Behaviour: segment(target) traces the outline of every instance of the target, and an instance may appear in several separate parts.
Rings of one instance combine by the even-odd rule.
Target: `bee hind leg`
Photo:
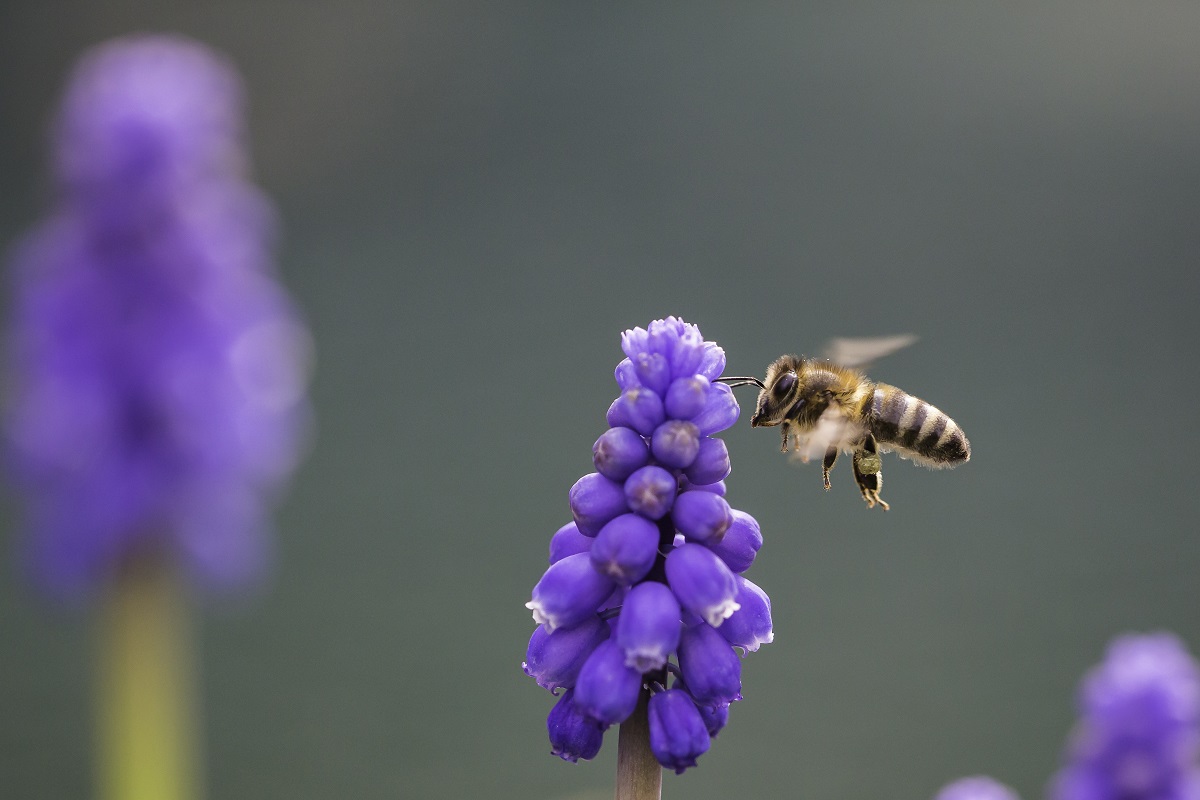
[[[828,491],[831,487],[829,472],[833,467],[838,457],[839,451],[836,447],[829,447],[825,453],[822,466],[824,489]]]
[[[868,435],[855,451],[853,458],[853,469],[855,478],[863,497],[869,508],[873,508],[877,505],[881,506],[885,511],[890,509],[890,505],[881,499],[880,494],[882,486],[882,480],[881,459],[877,450],[876,442],[873,436]]]

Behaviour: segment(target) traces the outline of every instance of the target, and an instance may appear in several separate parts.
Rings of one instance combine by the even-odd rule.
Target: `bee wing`
[[[821,460],[831,447],[844,451],[848,450],[852,443],[858,440],[862,432],[862,426],[849,418],[837,404],[831,404],[822,414],[813,428],[796,436],[791,454],[792,460],[807,463],[812,460]]]
[[[835,364],[853,368],[861,367],[914,343],[919,338],[912,334],[899,334],[890,336],[865,338],[833,338],[826,346],[824,357]]]

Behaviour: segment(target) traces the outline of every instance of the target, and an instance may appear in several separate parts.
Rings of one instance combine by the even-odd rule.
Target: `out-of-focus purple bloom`
[[[936,796],[935,800],[1019,800],[1018,796],[1014,791],[991,778],[984,776],[975,776],[958,780],[944,787]]]
[[[26,498],[26,554],[36,581],[59,596],[88,594],[131,559],[147,553],[172,560],[203,585],[218,586],[246,581],[259,574],[267,558],[268,509],[297,461],[308,416],[306,397],[308,335],[276,277],[271,253],[276,221],[270,203],[243,178],[246,165],[240,83],[229,63],[197,43],[169,36],[144,36],[108,42],[85,54],[72,76],[55,124],[54,162],[58,196],[52,214],[19,244],[12,260],[11,388],[5,423],[11,469]]]
[[[626,356],[613,373],[622,393],[607,410],[608,429],[592,446],[596,472],[579,479],[569,496],[574,522],[560,529],[551,542],[551,566],[535,588],[529,607],[542,627],[530,641],[525,670],[549,688],[571,687],[569,704],[561,700],[551,717],[568,721],[572,736],[590,735],[596,729],[579,726],[579,713],[602,729],[632,714],[645,685],[651,690],[652,748],[661,764],[678,771],[692,765],[727,719],[729,702],[740,699],[741,663],[733,644],[749,650],[770,639],[769,603],[759,589],[747,590],[748,610],[723,637],[715,628],[738,610],[737,593],[744,585],[733,573],[747,570],[762,542],[757,523],[724,500],[730,467],[727,447],[711,435],[734,424],[740,411],[728,386],[714,382],[725,366],[724,352],[687,323],[671,317],[626,332],[621,339]],[[588,745],[555,746],[555,752],[595,754]],[[602,625],[614,632],[607,641],[593,631]],[[669,672],[676,674],[675,689],[666,690]]]
[[[627,666],[624,651],[616,642],[609,640],[599,645],[586,660],[580,671],[575,685],[577,705],[596,720],[606,725],[616,724],[625,720],[636,707],[642,684],[642,673],[637,669]]]
[[[547,727],[550,741],[552,745],[552,754],[573,763],[581,759],[590,760],[597,755],[602,745],[605,726],[583,712],[574,702],[574,689],[569,689],[563,694],[550,713],[547,719]]]
[[[735,576],[728,568],[711,550],[697,544],[685,544],[674,549],[666,559],[665,569],[668,584],[679,599],[682,606],[702,618],[711,626],[718,626],[739,608],[735,599],[737,592]]]
[[[536,679],[538,684],[555,695],[560,688],[572,688],[582,665],[599,644],[610,637],[610,627],[598,616],[594,615],[572,628],[559,628],[550,633],[544,625],[537,628],[531,638],[527,650],[526,660],[522,665],[526,674]]]
[[[1054,800],[1148,800],[1161,798],[1196,800],[1200,795],[1196,762],[1200,733],[1200,671],[1180,641],[1171,634],[1160,634],[1120,636],[1110,644],[1105,660],[1087,674],[1080,688],[1078,702],[1080,719],[1067,749],[1066,764],[1053,781],[1049,795]]]
[[[696,765],[696,759],[710,748],[710,737],[705,723],[692,698],[679,688],[656,693],[649,701],[650,746],[657,760],[665,767],[672,769],[678,774]]]

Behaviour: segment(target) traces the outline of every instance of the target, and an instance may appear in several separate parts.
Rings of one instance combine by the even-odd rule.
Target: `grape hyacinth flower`
[[[198,796],[184,594],[179,576],[204,589],[247,584],[261,574],[268,560],[268,509],[298,459],[308,416],[306,398],[308,335],[276,276],[271,252],[275,225],[273,207],[247,179],[240,82],[230,63],[198,43],[172,36],[138,36],[102,44],[84,55],[71,77],[54,125],[52,147],[56,201],[49,215],[15,249],[11,260],[12,312],[5,426],[8,467],[25,503],[23,554],[32,581],[56,599],[101,599],[98,669],[98,796],[182,800]],[[545,662],[560,672],[571,668],[553,655]]]
[[[1077,701],[1080,719],[1068,745],[1064,766],[1050,784],[1050,800],[1195,800],[1200,799],[1200,770],[1196,769],[1200,739],[1200,669],[1181,642],[1169,633],[1120,636],[1110,644],[1105,660],[1088,673],[1081,684]]]
[[[613,724],[637,722],[649,732],[644,748],[663,766],[681,772],[693,765],[728,719],[728,704],[741,699],[741,662],[734,647],[751,652],[773,638],[767,593],[740,575],[750,567],[763,541],[753,517],[728,505],[725,481],[730,472],[729,452],[715,434],[734,425],[740,410],[729,388],[715,381],[725,367],[724,352],[714,343],[705,341],[695,326],[671,317],[625,332],[621,344],[626,356],[614,372],[621,392],[607,412],[609,427],[592,446],[595,471],[579,479],[568,493],[573,521],[559,529],[550,542],[550,564],[526,605],[539,625],[529,642],[524,670],[552,693],[567,689],[547,720],[554,754],[570,761],[593,758],[599,750],[603,730]],[[619,761],[625,761],[624,724]]]
[[[87,53],[73,74],[54,126],[53,158],[58,199],[50,215],[17,246],[12,259],[11,397],[6,412],[9,465],[26,505],[25,556],[33,579],[52,594],[64,597],[90,595],[132,559],[145,555],[177,563],[199,584],[216,587],[242,583],[259,575],[267,559],[268,506],[296,462],[307,413],[305,402],[307,334],[273,272],[274,211],[266,199],[247,179],[240,80],[228,62],[197,43],[171,36],[146,36],[111,41]]]

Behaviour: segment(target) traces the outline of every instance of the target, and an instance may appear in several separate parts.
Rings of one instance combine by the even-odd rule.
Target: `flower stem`
[[[200,795],[194,746],[190,668],[185,597],[175,577],[160,560],[141,559],[125,568],[110,588],[99,622],[97,723],[98,795],[103,800],[196,800]]]
[[[617,762],[616,800],[658,800],[661,796],[661,781],[662,769],[650,748],[648,713],[649,691],[643,688],[636,711],[620,725]]]

